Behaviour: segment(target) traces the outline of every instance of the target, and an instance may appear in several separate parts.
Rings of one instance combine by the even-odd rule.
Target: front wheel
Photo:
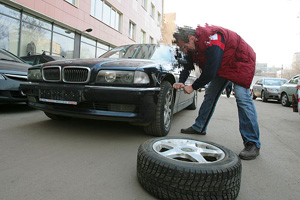
[[[254,101],[257,97],[257,95],[256,97],[253,91],[251,92],[252,94],[252,98]]]
[[[173,93],[174,90],[171,84],[171,83],[164,81],[166,82],[162,82],[161,87],[161,89],[158,95],[155,117],[151,123],[147,126],[144,127],[144,130],[147,134],[162,137],[160,136],[165,136],[169,133],[173,116],[173,108],[174,104]]]
[[[267,99],[265,95],[265,91],[262,91],[261,97],[263,102],[267,102]]]
[[[283,93],[281,96],[281,102],[282,106],[289,107],[291,103],[289,101],[288,97],[286,93]]]

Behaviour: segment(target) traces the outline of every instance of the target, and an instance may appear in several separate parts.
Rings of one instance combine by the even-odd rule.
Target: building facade
[[[24,56],[29,53],[34,54],[41,54],[44,50],[46,54],[55,55],[60,55],[69,58],[92,58],[97,57],[113,47],[133,43],[158,43],[161,39],[161,28],[163,12],[163,0],[53,0],[49,1],[39,0],[0,0],[0,47],[10,51],[19,56]]]
[[[162,32],[162,42],[165,44],[172,45],[174,38],[173,39],[173,34],[176,30],[176,23],[175,25],[176,17],[176,13],[165,13],[163,16],[163,21]]]

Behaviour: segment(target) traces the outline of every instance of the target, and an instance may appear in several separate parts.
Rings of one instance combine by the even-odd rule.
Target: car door
[[[263,82],[263,79],[259,79],[253,86],[253,94],[258,97],[262,96],[261,95],[262,86]]]
[[[292,98],[293,94],[295,94],[297,92],[297,88],[296,87],[299,79],[299,75],[297,76],[295,76],[291,79],[290,80],[288,85],[287,86],[286,91],[290,102],[292,102]]]

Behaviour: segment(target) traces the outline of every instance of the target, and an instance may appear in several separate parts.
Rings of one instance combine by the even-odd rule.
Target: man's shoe
[[[244,160],[252,160],[256,158],[259,154],[260,149],[256,146],[256,144],[252,142],[249,142],[245,144],[245,148],[240,152],[239,157]]]
[[[204,132],[199,132],[195,130],[191,127],[185,129],[181,129],[181,133],[188,134],[195,134],[202,135],[206,135],[206,134],[205,130]]]

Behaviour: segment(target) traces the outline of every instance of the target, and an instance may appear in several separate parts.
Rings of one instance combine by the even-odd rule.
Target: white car
[[[297,85],[299,80],[300,74],[297,75],[293,77],[286,83],[281,86],[278,94],[280,98],[280,101],[283,107],[284,106],[289,107],[291,105],[292,101],[292,96],[297,93]]]

